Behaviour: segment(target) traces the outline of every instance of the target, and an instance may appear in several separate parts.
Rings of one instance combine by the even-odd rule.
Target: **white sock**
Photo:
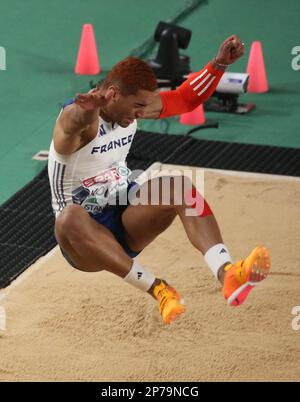
[[[204,258],[206,262],[212,271],[215,277],[218,279],[218,272],[221,267],[222,266],[227,262],[232,262],[232,259],[229,252],[227,248],[224,244],[220,243],[218,244],[217,244],[212,247],[205,253]]]
[[[152,273],[148,271],[142,266],[135,261],[133,259],[133,264],[131,269],[130,271],[124,279],[124,281],[128,283],[145,292],[149,290],[153,284],[156,278],[155,277]]]

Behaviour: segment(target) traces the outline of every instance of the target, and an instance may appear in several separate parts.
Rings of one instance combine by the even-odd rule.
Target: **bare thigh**
[[[123,213],[122,216],[122,222],[126,232],[125,237],[127,243],[130,248],[135,251],[140,251],[153,241],[157,236],[168,228],[174,220],[177,214],[176,208],[174,208],[173,201],[173,186],[171,182],[169,193],[167,190],[164,199],[162,190],[163,182],[158,178],[152,180],[158,185],[151,188],[151,181],[149,181],[143,184],[138,192],[139,197],[143,189],[147,189],[147,203],[150,205],[129,205]],[[151,205],[154,199],[158,205]],[[146,197],[142,197],[144,202]]]
[[[156,237],[170,226],[176,215],[173,210],[158,206],[129,206],[122,215],[122,221],[126,232],[125,237],[127,243],[130,249],[134,251],[140,251],[153,241]]]
[[[125,252],[112,233],[104,226],[94,221],[84,209],[77,205],[68,205],[56,220],[55,229],[55,235],[60,246],[69,257],[78,269],[91,272],[100,271],[104,269],[117,274],[126,270],[131,266],[132,262],[130,258]]]

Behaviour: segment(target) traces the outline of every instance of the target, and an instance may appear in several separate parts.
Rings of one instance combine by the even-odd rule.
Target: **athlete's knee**
[[[57,236],[64,236],[68,237],[68,235],[80,235],[80,228],[82,224],[82,218],[81,220],[82,215],[86,213],[82,207],[78,205],[72,204],[74,205],[68,205],[61,213],[56,220],[55,227],[55,232]]]
[[[193,186],[192,182],[188,176],[183,176],[185,175],[179,176],[171,176],[170,179],[170,204],[175,207],[178,206],[184,206],[185,204],[185,194],[192,191]]]
[[[193,184],[191,180],[188,176],[183,175],[179,178],[174,179],[174,186],[173,193],[175,206],[176,204],[176,199],[182,199],[182,207],[187,208],[193,208],[198,216],[203,217],[213,215],[212,211],[209,205],[204,197],[197,189]]]
[[[195,211],[190,215],[192,216],[195,214],[200,217],[202,218],[213,215],[213,213],[207,201],[202,194],[198,191],[196,187],[192,186],[191,189],[187,190],[184,194],[184,198],[186,207],[189,208],[193,209]]]

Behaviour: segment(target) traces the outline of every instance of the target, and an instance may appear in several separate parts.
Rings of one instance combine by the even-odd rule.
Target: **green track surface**
[[[54,0],[50,2],[42,0],[1,0],[0,11],[0,45],[6,49],[7,70],[0,72],[1,97],[0,102],[0,170],[1,174],[0,199],[1,204],[35,176],[43,168],[43,163],[31,160],[36,151],[49,148],[53,126],[61,104],[78,92],[87,90],[89,81],[95,77],[77,76],[73,73],[83,24],[92,23],[95,31],[101,67],[105,71],[109,70],[114,64],[126,56],[152,34],[158,21],[170,19],[186,2],[182,0],[100,0],[78,1]],[[241,97],[241,102],[254,102],[258,106],[251,114],[241,116],[225,114],[207,113],[208,121],[219,121],[220,128],[198,132],[195,137],[217,140],[295,147],[300,148],[300,71],[293,71],[291,67],[292,56],[291,51],[294,46],[300,46],[299,31],[300,1],[258,0],[210,0],[180,23],[184,27],[192,29],[193,35],[189,48],[184,52],[191,57],[193,70],[197,71],[214,56],[221,42],[232,33],[238,34],[246,44],[246,54],[230,71],[245,71],[251,42],[255,40],[262,40],[270,90],[267,94],[247,94]],[[182,134],[189,128],[179,125],[177,118],[171,118],[169,125],[169,133]],[[140,121],[140,128],[161,132],[161,121]]]

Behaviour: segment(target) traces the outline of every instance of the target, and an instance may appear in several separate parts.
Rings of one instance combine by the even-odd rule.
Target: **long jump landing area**
[[[179,219],[138,256],[138,261],[156,274],[164,277],[180,291],[185,300],[187,312],[170,327],[162,323],[156,303],[148,296],[124,283],[118,278],[106,272],[88,274],[74,270],[65,262],[57,247],[39,260],[14,283],[0,293],[1,304],[6,310],[6,331],[0,332],[0,381],[173,381],[298,380],[300,375],[300,333],[292,328],[292,309],[299,304],[300,275],[298,271],[299,257],[297,248],[300,238],[297,217],[300,213],[300,183],[298,179],[211,171],[205,171],[205,194],[217,217],[224,237],[235,260],[242,258],[257,244],[263,243],[271,250],[272,271],[268,279],[254,290],[245,304],[238,308],[228,308],[220,292],[220,287],[207,268],[200,253],[191,246]],[[162,165],[163,169],[175,166]]]

